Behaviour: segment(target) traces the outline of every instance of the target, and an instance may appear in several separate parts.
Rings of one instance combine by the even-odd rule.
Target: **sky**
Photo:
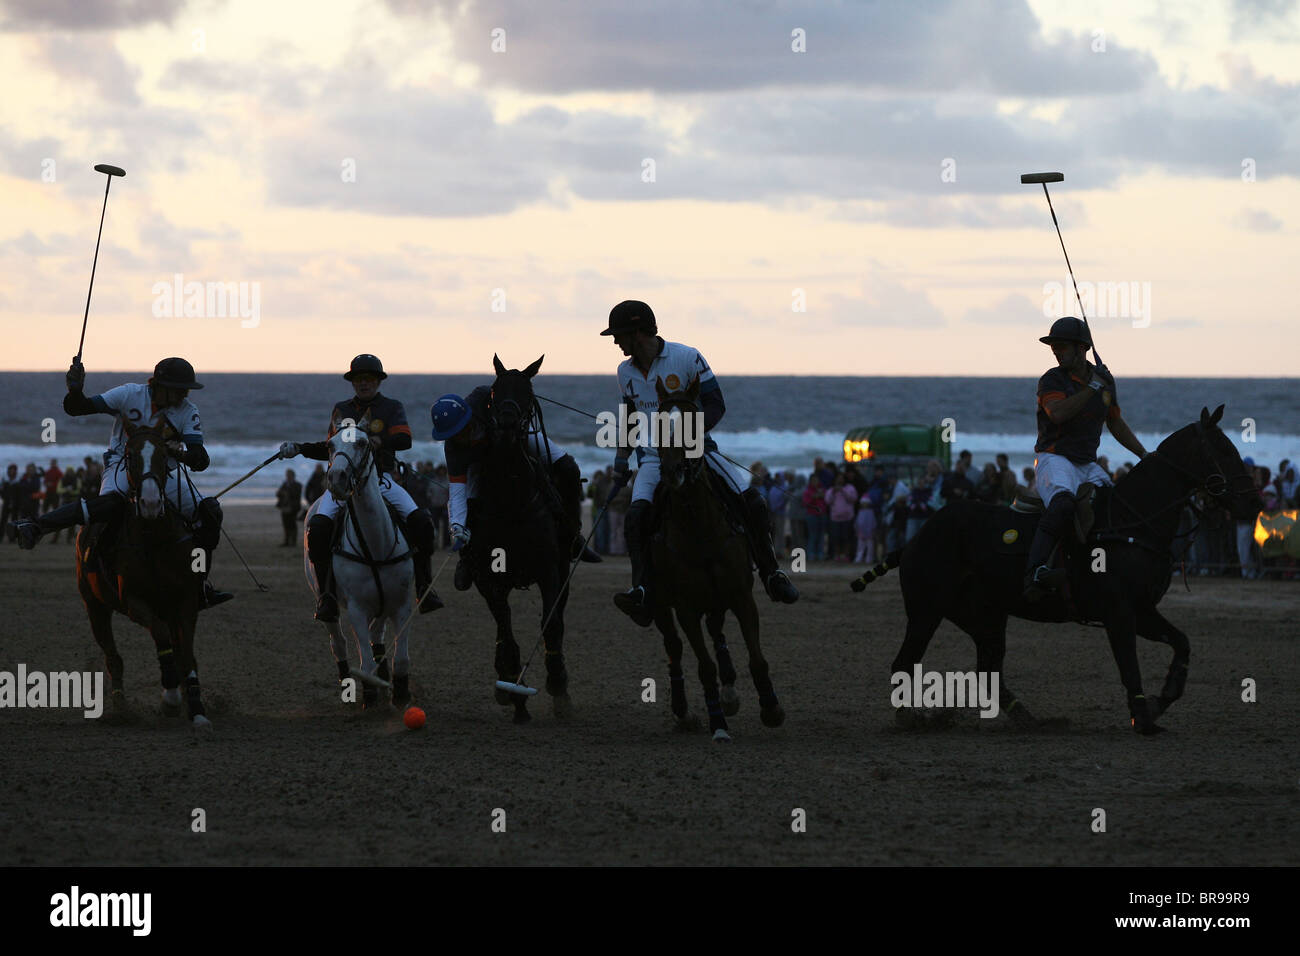
[[[177,353],[203,371],[344,371],[355,353],[374,352],[391,372],[488,372],[493,354],[517,368],[544,354],[546,373],[612,373],[622,356],[602,330],[611,306],[628,297],[650,303],[665,338],[694,345],[725,374],[1037,375],[1053,361],[1039,338],[1057,315],[1080,313],[1041,187],[1020,185],[1021,172],[1063,171],[1050,192],[1095,336],[1110,369],[1119,376],[1295,376],[1300,335],[1294,276],[1300,211],[1300,18],[1296,0],[1157,2],[690,0],[587,2],[356,0],[0,0],[0,352],[0,369],[64,369],[77,346],[105,184],[96,162],[125,168],[110,189],[84,351],[88,369],[138,371]]]

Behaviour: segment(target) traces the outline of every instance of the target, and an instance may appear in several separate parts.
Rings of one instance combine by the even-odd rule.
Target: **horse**
[[[1093,497],[1094,526],[1063,540],[1068,576],[1061,592],[1037,603],[1026,603],[1022,592],[1028,548],[1040,515],[966,500],[954,500],[929,519],[907,545],[851,584],[859,592],[871,581],[898,566],[908,621],[905,637],[892,666],[892,674],[913,672],[943,618],[954,623],[975,641],[978,672],[1002,672],[1007,616],[1052,623],[1071,621],[1104,625],[1127,697],[1132,728],[1147,736],[1164,730],[1155,722],[1184,692],[1190,659],[1190,640],[1155,608],[1172,580],[1174,541],[1182,511],[1199,491],[1239,520],[1252,520],[1259,508],[1252,481],[1234,445],[1217,426],[1223,414],[1222,404],[1212,415],[1204,407],[1198,420],[1172,433],[1112,487],[1097,488]],[[1172,647],[1172,659],[1161,693],[1153,698],[1144,695],[1136,650],[1136,635]],[[999,706],[1016,723],[1029,727],[1039,724],[1001,680]]]
[[[541,366],[543,356],[522,370],[509,369],[494,355],[495,378],[488,411],[486,456],[478,468],[475,522],[470,556],[476,588],[488,606],[497,626],[495,668],[500,681],[516,683],[521,674],[520,651],[511,629],[510,590],[536,584],[541,592],[547,692],[551,695],[555,716],[562,718],[570,713],[567,670],[563,653],[564,611],[567,601],[568,553],[573,541],[565,528],[560,500],[550,476],[549,463],[537,460],[543,446],[530,440],[540,415],[531,382]],[[530,721],[526,696],[495,688],[498,704],[514,703],[514,723]]]
[[[181,514],[164,499],[168,477],[168,456],[164,442],[178,436],[168,423],[160,427],[127,427],[126,462],[130,494],[124,514],[105,525],[84,525],[77,537],[76,572],[78,587],[96,643],[103,651],[114,711],[121,714],[126,708],[123,680],[124,666],[113,637],[112,616],[115,611],[148,628],[157,650],[161,674],[163,712],[171,716],[180,715],[180,675],[184,674],[187,715],[193,730],[210,731],[212,727],[203,705],[193,645],[201,598],[202,576],[192,566],[195,542]],[[146,444],[153,448],[146,471],[143,449]]]
[[[341,428],[329,438],[330,462],[326,478],[332,497],[345,504],[338,522],[339,533],[331,564],[342,616],[346,617],[357,646],[361,667],[356,673],[350,668],[347,644],[338,621],[326,624],[341,683],[352,676],[362,682],[362,708],[370,709],[378,703],[378,687],[390,686],[390,670],[384,641],[386,625],[397,633],[391,675],[391,702],[400,709],[410,703],[408,634],[402,628],[411,614],[413,567],[411,550],[388,509],[381,492],[367,419]],[[304,533],[304,572],[313,597],[318,597],[321,590],[310,561]],[[320,506],[319,498],[308,511],[306,526]]]
[[[651,550],[657,585],[651,589],[655,623],[662,636],[668,658],[672,711],[681,728],[690,725],[681,663],[683,646],[673,622],[674,612],[697,659],[699,680],[703,686],[710,731],[717,743],[731,740],[725,717],[735,713],[740,705],[732,686],[729,701],[724,699],[718,688],[719,669],[710,656],[701,631],[701,617],[705,618],[722,666],[724,682],[735,683],[735,672],[722,635],[722,618],[728,609],[737,618],[748,652],[750,673],[759,697],[761,723],[772,728],[783,724],[786,715],[776,696],[760,645],[758,611],[752,594],[753,580],[749,545],[739,518],[732,521],[702,455],[691,459],[679,444],[659,448],[661,479],[659,490],[657,530],[652,539]],[[698,413],[699,381],[697,376],[683,391],[668,392],[660,378],[655,381],[661,415]]]

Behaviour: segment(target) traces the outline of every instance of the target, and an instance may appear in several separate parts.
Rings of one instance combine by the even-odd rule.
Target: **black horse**
[[[696,656],[698,675],[703,686],[710,729],[716,742],[731,740],[725,717],[736,713],[740,704],[734,688],[736,672],[722,633],[724,614],[730,609],[739,624],[747,648],[750,672],[759,698],[761,723],[770,727],[781,726],[786,714],[777,697],[761,647],[759,617],[752,593],[753,583],[749,545],[744,532],[743,515],[730,515],[703,457],[688,457],[681,446],[660,447],[661,479],[654,504],[658,513],[652,549],[657,585],[653,590],[655,624],[662,634],[669,665],[672,712],[682,726],[689,725],[682,664],[683,644],[673,621],[674,613]],[[661,415],[699,413],[699,380],[697,376],[684,391],[667,392],[661,379],[655,381]],[[700,626],[703,617],[719,657],[718,666],[711,660]]]
[[[1028,548],[1040,515],[964,500],[952,501],[927,522],[905,548],[852,583],[854,590],[898,566],[908,621],[905,639],[892,665],[893,673],[910,673],[920,661],[939,623],[946,617],[974,639],[979,672],[1002,672],[1007,616],[1047,622],[1096,622],[1104,624],[1127,696],[1133,729],[1142,734],[1158,733],[1157,718],[1184,693],[1190,656],[1188,637],[1155,609],[1170,584],[1173,568],[1173,544],[1182,512],[1199,490],[1239,520],[1251,520],[1259,510],[1257,493],[1236,448],[1217,426],[1224,410],[1222,405],[1212,415],[1203,408],[1199,420],[1171,434],[1112,488],[1099,488],[1093,497],[1094,527],[1067,543],[1067,583],[1060,593],[1037,603],[1026,603],[1022,595]],[[1136,650],[1136,635],[1172,646],[1173,657],[1161,694],[1152,699],[1144,695]],[[1034,720],[1000,678],[1000,708],[1020,724],[1034,724]]]
[[[530,433],[535,432],[538,412],[531,381],[541,366],[542,357],[523,370],[507,370],[495,354],[493,362],[497,377],[493,383],[488,416],[488,453],[478,472],[477,504],[471,556],[475,585],[487,603],[497,625],[495,665],[499,680],[516,683],[521,672],[520,650],[511,629],[510,590],[536,584],[541,590],[545,648],[546,685],[558,717],[569,714],[568,676],[563,655],[564,610],[567,599],[568,552],[573,536],[566,530],[559,496],[551,479],[549,462],[540,461],[530,446]],[[496,689],[497,703],[515,703],[515,723],[528,722],[527,697]]]

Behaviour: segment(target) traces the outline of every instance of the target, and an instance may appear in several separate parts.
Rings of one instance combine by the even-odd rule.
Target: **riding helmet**
[[[463,398],[454,394],[446,394],[438,399],[431,408],[432,425],[432,436],[434,440],[444,441],[458,434],[472,418],[472,411]]]
[[[1076,342],[1090,347],[1092,343],[1088,327],[1083,321],[1074,317],[1063,317],[1056,320],[1052,325],[1048,335],[1040,337],[1040,342],[1051,345],[1053,341]]]
[[[357,356],[352,360],[349,372],[342,376],[348,381],[352,381],[357,374],[366,373],[376,374],[381,381],[387,377],[379,358],[371,354],[362,354]]]
[[[187,390],[202,389],[204,386],[196,381],[193,366],[183,358],[175,357],[167,357],[156,364],[151,381],[152,385]]]
[[[635,300],[625,300],[614,307],[609,314],[609,325],[600,335],[614,335],[626,331],[641,330],[653,335],[657,333],[657,326],[653,311],[646,303]]]

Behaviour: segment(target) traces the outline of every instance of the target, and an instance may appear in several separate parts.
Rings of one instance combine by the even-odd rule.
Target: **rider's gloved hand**
[[[74,358],[66,374],[65,379],[66,385],[69,392],[79,393],[83,391],[85,378],[85,368],[78,358]]]
[[[164,442],[164,446],[169,456],[181,461],[184,457],[186,449],[182,441],[175,439],[169,439]]]
[[[611,471],[613,477],[605,504],[606,508],[626,485],[629,479],[630,471],[629,462],[625,459],[617,459]]]
[[[452,524],[450,528],[451,537],[453,542],[451,550],[458,553],[470,540],[470,532],[463,525],[457,524]]]
[[[280,445],[279,456],[282,459],[295,457],[300,454],[300,447],[298,443],[292,442],[285,442]]]

